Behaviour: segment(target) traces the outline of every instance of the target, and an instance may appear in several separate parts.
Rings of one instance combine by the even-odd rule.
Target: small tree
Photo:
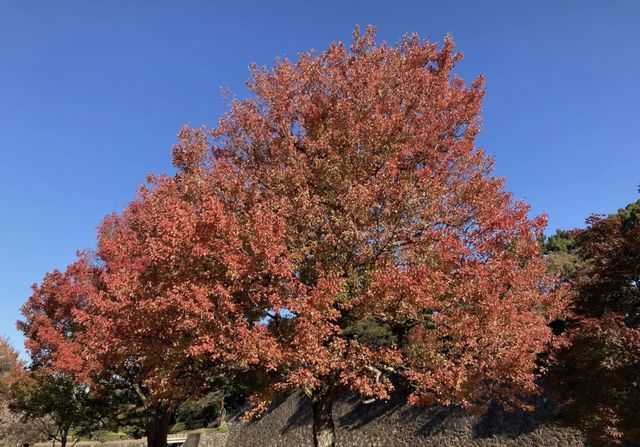
[[[8,339],[4,336],[0,336],[0,397],[6,399],[13,383],[20,378],[23,372],[24,363],[20,361],[18,352],[13,347]]]
[[[42,440],[44,439],[42,429],[48,426],[47,419],[25,419],[25,415],[10,407],[11,400],[11,390],[17,382],[23,378],[25,374],[23,362],[19,358],[18,354],[7,338],[0,336],[0,446],[5,447],[13,447],[20,442],[29,441],[29,442]]]
[[[43,428],[47,430],[48,439],[60,442],[61,447],[65,447],[72,436],[73,445],[83,436],[100,427],[109,409],[105,401],[96,397],[88,386],[77,383],[75,378],[61,373],[56,373],[44,368],[38,368],[27,375],[14,385],[12,395],[12,407],[24,414],[27,419],[36,420],[49,420],[53,424],[43,424]]]

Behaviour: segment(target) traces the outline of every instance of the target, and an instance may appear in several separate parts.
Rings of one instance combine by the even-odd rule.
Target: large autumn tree
[[[277,394],[300,388],[311,399],[315,445],[335,445],[332,404],[347,389],[369,398],[386,399],[394,387],[390,375],[400,376],[410,385],[412,404],[456,403],[480,412],[490,401],[519,406],[522,396],[535,392],[536,358],[552,336],[547,324],[562,312],[565,303],[548,276],[537,239],[544,225],[544,217],[529,218],[529,207],[504,190],[504,180],[492,176],[492,160],[474,142],[479,130],[483,82],[480,77],[468,85],[452,74],[455,62],[461,58],[448,37],[442,47],[409,35],[396,45],[376,44],[372,28],[361,36],[357,30],[350,48],[335,42],[324,53],[302,53],[295,62],[281,59],[272,69],[253,67],[249,99],[235,101],[214,130],[184,128],[173,154],[177,175],[153,177],[123,213],[108,217],[100,229],[96,261],[82,267],[93,279],[69,283],[77,288],[71,342],[64,324],[45,331],[49,340],[59,340],[58,367],[70,370],[118,368],[131,372],[156,424],[153,447],[166,441],[166,419],[181,396],[207,389],[207,381],[255,369],[269,385],[255,398],[258,411]]]
[[[565,302],[547,275],[537,239],[544,225],[544,217],[529,218],[529,207],[504,190],[504,180],[492,176],[492,160],[474,143],[479,130],[483,81],[480,77],[468,85],[452,73],[455,62],[461,58],[448,36],[441,47],[410,34],[395,46],[375,43],[371,27],[361,36],[356,29],[352,46],[334,42],[324,53],[301,53],[296,62],[280,59],[272,69],[254,67],[248,86],[252,97],[235,102],[206,140],[202,130],[184,130],[182,143],[174,150],[174,161],[193,191],[209,187],[217,202],[229,203],[215,224],[228,233],[218,249],[221,253],[234,248],[222,266],[240,287],[208,295],[201,303],[202,321],[216,321],[219,303],[253,303],[254,311],[246,314],[237,336],[241,339],[249,335],[244,321],[253,321],[254,349],[244,354],[270,372],[273,383],[261,396],[264,404],[277,393],[300,388],[311,400],[315,446],[329,446],[335,443],[331,406],[339,394],[349,389],[369,398],[387,399],[394,386],[386,373],[400,374],[410,383],[412,404],[456,403],[479,412],[492,400],[508,405],[522,404],[520,397],[536,391],[535,359],[552,337],[547,323],[561,314]],[[253,239],[239,238],[234,226],[247,221],[269,234],[269,243],[257,248]],[[216,343],[209,349],[205,333],[191,352],[216,354]],[[237,273],[238,259],[255,260]]]
[[[567,323],[562,348],[556,354],[556,364],[551,370],[551,384],[561,404],[561,416],[568,422],[586,431],[595,444],[610,445],[640,438],[640,430],[637,419],[640,407],[640,200],[609,216],[593,216],[588,219],[586,228],[567,232],[561,232],[550,238],[546,245],[551,267],[558,271],[572,284],[575,297],[574,315]]]

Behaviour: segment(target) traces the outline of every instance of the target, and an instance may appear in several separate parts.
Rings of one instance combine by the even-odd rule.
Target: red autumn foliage
[[[575,294],[574,319],[568,323],[568,331],[563,335],[561,348],[555,354],[555,364],[551,370],[550,384],[561,405],[561,415],[567,423],[585,430],[594,445],[615,445],[640,438],[640,426],[637,419],[640,408],[640,202],[635,202],[611,216],[593,216],[587,221],[588,228],[571,232],[574,241],[569,250],[578,267],[570,279]]]
[[[415,403],[457,403],[480,410],[490,399],[517,401],[519,396],[535,391],[534,361],[551,337],[547,322],[559,315],[565,305],[549,277],[536,239],[544,224],[543,217],[528,218],[529,207],[503,190],[503,180],[491,176],[492,161],[474,142],[479,129],[483,80],[479,77],[468,86],[451,72],[459,56],[448,37],[442,49],[413,35],[405,37],[397,46],[375,45],[372,29],[357,35],[350,49],[338,42],[321,54],[301,53],[297,62],[279,61],[272,70],[255,68],[249,85],[253,98],[236,102],[211,135],[214,143],[202,167],[215,176],[218,162],[232,165],[247,187],[255,190],[256,201],[276,213],[283,226],[282,234],[291,272],[275,283],[283,290],[263,303],[263,310],[286,308],[292,315],[285,337],[274,330],[271,335],[278,345],[273,362],[281,366],[277,389],[299,387],[312,395],[332,383],[371,396],[385,399],[393,386],[382,380],[371,370],[401,370],[415,388],[410,399]],[[390,327],[398,342],[374,348],[345,333],[346,327],[366,317]]]
[[[567,345],[557,356],[557,365],[551,369],[550,376],[555,394],[561,404],[563,419],[572,425],[584,430],[595,445],[616,445],[626,441],[636,440],[639,435],[637,416],[640,411],[640,400],[638,396],[640,353],[640,329],[629,327],[621,314],[607,313],[600,318],[586,318],[576,321],[571,329],[565,334]]]
[[[547,324],[563,312],[566,303],[545,268],[537,238],[546,222],[543,217],[529,218],[529,207],[504,190],[504,180],[492,176],[492,160],[474,143],[479,130],[483,80],[479,77],[468,86],[451,72],[460,56],[449,37],[441,48],[411,34],[395,46],[376,45],[371,27],[362,36],[356,31],[351,48],[335,42],[325,52],[300,54],[297,61],[281,60],[271,69],[253,67],[249,100],[236,100],[214,130],[184,128],[173,153],[178,175],[153,178],[121,215],[109,216],[100,228],[96,267],[84,267],[96,273],[85,296],[84,281],[68,281],[63,273],[55,305],[82,327],[76,343],[66,343],[64,324],[34,318],[36,345],[56,344],[55,360],[64,368],[76,368],[76,355],[91,369],[134,364],[151,399],[163,406],[202,383],[198,371],[226,373],[253,368],[266,370],[272,385],[256,398],[258,411],[278,392],[301,388],[312,400],[316,444],[332,444],[331,402],[341,390],[349,389],[368,397],[386,399],[394,386],[388,375],[400,375],[411,385],[414,404],[455,403],[480,411],[492,400],[518,405],[522,396],[536,391],[536,358],[552,337]],[[38,297],[53,278],[46,279],[28,306],[38,308]]]
[[[45,366],[68,371],[82,375],[86,368],[86,363],[81,355],[82,347],[77,337],[86,329],[80,322],[82,313],[86,311],[90,297],[94,294],[97,270],[89,265],[87,258],[84,254],[64,272],[56,270],[45,275],[41,284],[32,286],[33,293],[21,309],[25,319],[16,323],[26,337],[25,346],[30,354],[35,367]]]
[[[186,180],[162,177],[157,179],[153,188],[142,188],[138,199],[130,204],[122,215],[112,215],[106,219],[100,230],[98,256],[103,265],[102,278],[104,289],[91,301],[93,333],[86,342],[99,364],[102,356],[117,364],[132,359],[140,366],[151,399],[169,405],[181,396],[190,394],[200,381],[200,369],[208,369],[210,373],[230,371],[245,368],[248,362],[246,354],[253,351],[264,329],[245,316],[255,308],[249,293],[264,295],[269,291],[260,285],[250,283],[256,275],[267,275],[281,268],[273,258],[278,249],[274,236],[278,231],[275,216],[257,211],[241,219],[233,208],[241,197],[238,191],[228,200],[217,194],[215,183],[205,182],[198,190]],[[208,353],[205,363],[197,362],[204,350]]]
[[[479,411],[492,399],[519,404],[521,396],[535,391],[535,359],[552,337],[547,323],[562,313],[566,301],[549,278],[536,239],[544,225],[544,218],[528,218],[529,207],[503,190],[504,181],[491,176],[492,161],[474,142],[479,129],[479,114],[483,90],[481,77],[467,86],[451,72],[460,55],[454,53],[451,38],[441,48],[410,35],[397,46],[375,45],[372,29],[358,36],[349,50],[338,42],[321,54],[300,54],[297,62],[281,61],[271,70],[254,67],[249,87],[252,98],[234,101],[231,110],[210,133],[212,146],[206,149],[203,131],[185,131],[173,158],[192,189],[202,184],[228,185],[216,194],[235,199],[239,221],[262,213],[277,227],[267,253],[279,263],[277,272],[251,275],[247,287],[269,287],[249,292],[256,305],[256,327],[268,317],[270,333],[262,334],[250,359],[275,372],[276,382],[262,397],[295,387],[304,390],[314,401],[333,400],[337,388],[345,388],[384,400],[393,387],[383,371],[400,372],[413,386],[411,401],[417,404],[456,402]],[[365,319],[387,329],[391,342],[369,344],[352,329]],[[331,422],[319,420],[317,429],[330,428]],[[202,316],[216,321],[216,313],[209,311]]]
[[[149,415],[149,445],[163,445],[172,412],[181,401],[206,389],[220,375],[246,369],[260,359],[256,344],[266,349],[270,340],[263,340],[267,328],[246,317],[257,309],[252,295],[264,296],[270,291],[270,285],[254,284],[256,276],[276,275],[283,269],[277,256],[278,219],[254,207],[251,215],[239,218],[236,201],[245,199],[238,190],[226,199],[217,193],[221,187],[214,182],[194,182],[185,174],[178,178],[160,177],[152,180],[154,186],[141,188],[137,201],[132,202],[121,215],[109,215],[99,229],[98,248],[92,259],[86,254],[63,273],[57,271],[47,275],[23,309],[26,319],[20,325],[28,339],[27,345],[35,361],[75,375],[85,382],[116,376],[136,388]],[[234,186],[225,182],[223,191],[228,194]]]

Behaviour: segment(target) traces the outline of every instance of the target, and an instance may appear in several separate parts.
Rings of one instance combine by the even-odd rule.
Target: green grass
[[[228,433],[230,429],[226,426],[222,426],[224,427],[208,428],[203,428],[191,431],[187,432],[191,434],[206,433]]]

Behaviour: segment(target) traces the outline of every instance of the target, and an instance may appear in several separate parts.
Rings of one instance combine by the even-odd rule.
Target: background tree
[[[38,442],[47,440],[47,431],[49,427],[48,419],[25,420],[23,415],[10,408],[7,401],[4,400],[0,402],[0,446],[5,447],[14,447],[24,442]]]
[[[74,445],[83,436],[87,436],[93,431],[102,427],[105,416],[110,410],[106,401],[97,397],[88,386],[78,383],[74,377],[42,368],[37,368],[14,385],[12,393],[12,407],[24,414],[27,419],[34,420],[49,420],[52,424],[46,424],[42,427],[47,430],[48,438],[60,442],[61,447],[65,447],[71,436]]]
[[[301,53],[295,63],[284,58],[271,69],[254,67],[248,85],[253,97],[235,101],[207,140],[202,130],[185,130],[173,156],[180,180],[226,210],[217,220],[217,231],[224,234],[218,250],[228,252],[226,287],[220,294],[204,294],[201,320],[216,322],[218,297],[231,295],[233,305],[253,303],[235,332],[238,339],[258,340],[248,345],[236,342],[237,352],[263,366],[274,382],[257,398],[259,411],[277,393],[301,388],[312,402],[314,445],[335,445],[332,403],[347,388],[369,398],[388,398],[393,386],[386,372],[400,373],[410,384],[412,404],[455,403],[480,412],[491,399],[506,405],[522,405],[520,397],[536,391],[535,359],[552,337],[547,323],[562,313],[564,302],[547,273],[537,240],[545,218],[528,218],[529,207],[503,190],[504,180],[491,177],[492,161],[474,142],[479,129],[483,80],[479,77],[468,86],[451,73],[459,57],[449,37],[440,48],[411,34],[397,45],[375,44],[372,28],[362,35],[356,30],[351,48],[335,42],[324,53]],[[218,343],[208,346],[206,331],[191,352],[217,356]],[[248,227],[262,229],[270,243],[264,244],[239,229]]]
[[[12,447],[21,442],[33,442],[46,439],[43,434],[43,428],[48,426],[48,420],[34,419],[25,420],[25,415],[10,408],[11,398],[11,389],[25,374],[23,362],[20,360],[17,352],[13,347],[8,339],[4,337],[0,337],[0,446],[7,447]]]
[[[22,308],[24,319],[17,324],[24,333],[26,340],[25,344],[31,356],[34,373],[33,379],[19,390],[17,397],[23,410],[35,415],[51,411],[57,412],[58,426],[51,435],[66,438],[72,425],[84,426],[82,404],[92,403],[93,396],[84,395],[89,385],[95,390],[102,389],[102,399],[110,398],[112,424],[136,424],[137,407],[144,407],[145,402],[141,400],[139,369],[138,364],[130,363],[120,368],[115,365],[108,365],[109,358],[100,357],[106,363],[98,363],[96,357],[87,356],[88,348],[87,340],[93,333],[92,308],[93,299],[104,287],[101,279],[102,267],[94,263],[94,256],[89,253],[81,253],[80,258],[63,272],[56,270],[45,275],[41,284],[33,286],[33,293]],[[57,387],[58,400],[49,402],[45,394]],[[68,410],[63,407],[66,399],[76,401]],[[150,425],[147,410],[143,414],[146,430]]]
[[[8,339],[4,336],[0,336],[0,396],[6,399],[7,396],[13,383],[19,379],[23,373],[24,364],[19,358],[19,354],[13,347]]]
[[[577,252],[576,240],[576,236],[575,232],[561,230],[557,230],[555,234],[545,239],[543,248],[547,261],[548,268],[552,273],[558,275],[564,282],[569,281],[585,268],[585,262]]]
[[[551,256],[564,256],[572,261],[569,269],[562,270],[573,287],[575,297],[574,316],[569,320],[561,349],[556,354],[557,363],[551,370],[550,383],[561,403],[562,416],[565,421],[586,431],[595,444],[610,445],[640,438],[640,430],[637,422],[640,406],[640,200],[609,216],[593,216],[588,219],[586,229],[573,231],[570,244],[559,244],[553,237],[546,246]]]

